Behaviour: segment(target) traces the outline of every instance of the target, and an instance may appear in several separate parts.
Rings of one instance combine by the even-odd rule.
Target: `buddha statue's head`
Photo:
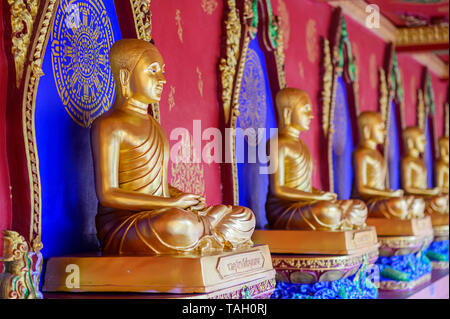
[[[425,150],[425,143],[426,145],[425,136],[423,130],[418,127],[412,126],[405,129],[404,128],[403,135],[404,144],[405,146],[407,155],[408,154],[410,154],[414,152],[423,153]]]
[[[449,163],[449,138],[447,137],[442,137],[438,140],[439,152],[439,157],[443,162],[448,163]]]
[[[305,91],[294,88],[284,88],[278,92],[276,99],[279,121],[279,129],[283,129],[285,127],[290,126],[300,131],[304,131],[309,129],[311,121],[314,117],[312,111],[312,104],[308,95]]]
[[[385,125],[380,113],[371,111],[366,111],[361,113],[358,117],[358,124],[360,136],[360,142],[362,143],[366,141],[370,141],[376,144],[380,144],[384,143],[386,132]]]
[[[116,86],[116,99],[133,99],[145,104],[149,104],[159,102],[162,93],[163,87],[166,82],[164,74],[165,65],[162,57],[159,51],[153,44],[143,40],[133,39],[123,39],[114,43],[109,52],[109,59]]]

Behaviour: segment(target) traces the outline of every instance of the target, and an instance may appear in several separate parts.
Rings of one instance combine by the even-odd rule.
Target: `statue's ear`
[[[364,139],[367,140],[371,138],[371,130],[369,126],[367,125],[363,125],[362,127],[362,131]]]
[[[407,149],[411,150],[414,149],[415,149],[415,143],[413,138],[409,137],[406,138],[406,143]]]
[[[125,69],[121,69],[120,72],[120,80],[122,89],[122,93],[125,98],[128,98],[130,94],[130,85],[129,87],[130,74],[129,70]]]
[[[292,110],[289,108],[284,108],[283,110],[283,114],[284,124],[286,125],[290,125],[291,123]]]

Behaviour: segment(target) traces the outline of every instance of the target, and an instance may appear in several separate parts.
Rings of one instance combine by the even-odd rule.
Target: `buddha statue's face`
[[[439,141],[439,155],[442,160],[447,163],[449,162],[449,139],[447,138],[441,138]]]
[[[291,121],[291,125],[298,129],[299,130],[304,131],[309,129],[310,127],[311,121],[314,117],[312,111],[312,106],[310,101],[309,99],[305,102],[300,102],[296,104],[293,108],[292,116]]]
[[[418,128],[414,127],[410,127],[405,130],[405,143],[408,150],[409,151],[416,151],[422,154],[425,150],[426,142],[425,136],[422,130]]]
[[[374,122],[371,129],[371,136],[374,141],[378,144],[380,144],[384,143],[385,135],[386,137],[386,132],[385,125],[381,118],[377,118]]]
[[[380,114],[376,112],[364,112],[359,116],[358,121],[359,129],[360,133],[361,141],[371,141],[377,144],[383,144],[385,139],[386,134],[386,130],[384,122]]]
[[[164,84],[167,82],[164,75],[165,71],[165,67],[163,59],[159,52],[156,50],[148,51],[140,58],[133,71],[130,80],[130,90],[134,99],[147,104],[155,103],[160,101]]]

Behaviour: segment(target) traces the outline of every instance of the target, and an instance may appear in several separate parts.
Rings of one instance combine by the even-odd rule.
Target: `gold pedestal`
[[[443,227],[447,226],[447,230],[448,229],[449,223],[449,215],[447,214],[436,214],[436,213],[431,215],[431,219],[433,227]]]
[[[366,251],[368,248],[377,246],[377,234],[374,227],[368,227],[362,230],[327,232],[329,231],[314,231],[292,230],[256,230],[253,235],[252,240],[257,244],[265,244],[269,245],[272,254],[306,254],[343,255],[351,255]]]
[[[431,218],[427,216],[423,218],[417,218],[406,220],[400,220],[380,218],[368,218],[366,222],[367,225],[374,226],[376,230],[378,236],[420,236],[428,234],[432,231],[432,227]]]
[[[434,226],[433,225],[433,230],[435,241],[438,241],[449,240],[449,225],[447,224],[448,225]]]
[[[44,292],[130,292],[153,293],[190,294],[208,294],[208,298],[220,298],[224,296],[232,297],[241,291],[252,287],[254,293],[262,294],[258,289],[273,291],[272,283],[275,276],[275,272],[272,266],[268,245],[254,247],[248,250],[229,252],[205,256],[74,256],[50,258],[47,264],[43,288]]]
[[[349,277],[357,273],[363,263],[367,263],[367,271],[371,269],[375,263],[378,257],[378,245],[359,250],[360,252],[342,256],[328,255],[317,256],[305,255],[296,255],[272,254],[272,262],[277,272],[276,281],[298,284],[312,284],[319,282],[333,281]]]

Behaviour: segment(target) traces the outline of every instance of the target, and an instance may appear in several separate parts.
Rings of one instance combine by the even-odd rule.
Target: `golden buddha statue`
[[[403,220],[423,217],[425,203],[420,197],[410,196],[404,196],[403,190],[399,190],[393,191],[386,188],[387,166],[383,157],[377,148],[379,144],[383,144],[386,132],[384,123],[380,113],[367,111],[360,114],[358,118],[358,123],[360,135],[360,143],[354,154],[355,180],[355,189],[359,197],[365,201],[368,207],[370,218],[381,218]]]
[[[449,205],[448,196],[441,193],[440,187],[429,189],[427,185],[427,169],[425,164],[421,157],[425,150],[426,141],[424,133],[419,127],[408,127],[403,131],[403,135],[405,148],[405,155],[402,159],[402,181],[405,192],[410,195],[421,196],[425,202],[425,210],[426,214],[431,216],[433,225],[437,225],[448,224]]]
[[[286,88],[277,93],[276,100],[279,118],[279,135],[274,137],[277,141],[278,149],[275,156],[270,157],[276,172],[271,174],[266,209],[269,224],[272,229],[307,230],[327,231],[360,229],[365,227],[365,222],[367,215],[367,206],[360,200],[344,200],[338,201],[335,193],[321,191],[312,187],[312,179],[313,163],[311,155],[307,147],[299,137],[301,132],[309,129],[310,123],[313,117],[312,110],[312,104],[307,93],[299,89]]]
[[[443,194],[449,194],[449,137],[441,137],[438,142],[439,148],[439,157],[436,163],[436,181],[437,185],[440,189]]]
[[[92,127],[91,135],[95,172],[96,191],[99,202],[98,213],[96,217],[97,234],[103,253],[116,255],[127,254],[132,255],[139,254],[143,255],[201,253],[248,247],[252,245],[251,237],[255,227],[255,217],[249,208],[222,205],[206,207],[204,198],[194,194],[186,194],[168,184],[169,143],[163,129],[148,113],[149,104],[159,102],[165,82],[164,61],[158,49],[151,43],[135,39],[123,39],[116,42],[110,49],[109,58],[116,85],[116,97],[113,108],[95,120]]]

